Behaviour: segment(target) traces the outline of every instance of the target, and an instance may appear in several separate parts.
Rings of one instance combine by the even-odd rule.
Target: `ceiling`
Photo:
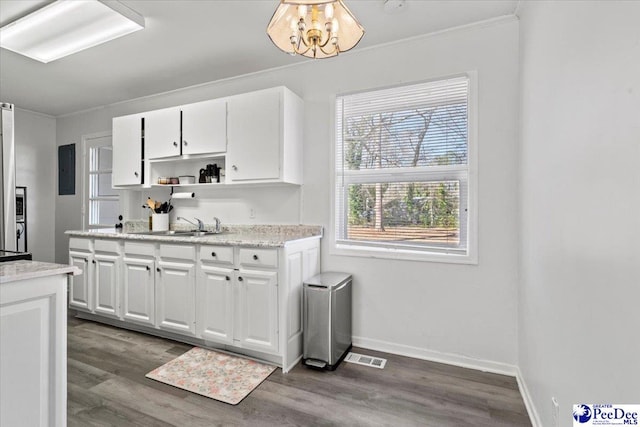
[[[146,29],[46,64],[41,63],[0,48],[0,101],[14,103],[16,107],[56,116],[216,80],[310,60],[285,54],[272,45],[265,31],[278,0],[121,0],[125,4],[145,17]],[[386,13],[383,0],[345,0],[347,5],[365,28],[366,34],[355,50],[515,13],[518,0],[407,0],[400,12]],[[52,1],[48,0],[0,0],[0,27]],[[322,61],[341,61],[339,57]]]

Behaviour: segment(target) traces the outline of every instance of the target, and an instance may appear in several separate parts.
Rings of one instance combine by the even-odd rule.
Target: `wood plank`
[[[383,370],[346,363],[341,364],[335,372],[318,371],[299,365],[286,375],[279,368],[238,405],[233,406],[145,378],[146,373],[188,351],[192,346],[177,342],[79,319],[70,319],[68,326],[68,426],[103,426],[108,425],[159,426],[262,425],[266,426],[309,425],[387,425],[449,427],[531,426],[515,378],[363,349],[353,349],[359,353],[386,358],[388,362]]]

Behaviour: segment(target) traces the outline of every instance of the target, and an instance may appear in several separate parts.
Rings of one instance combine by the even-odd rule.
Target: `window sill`
[[[478,264],[477,256],[469,254],[461,255],[419,251],[393,248],[378,248],[353,245],[333,244],[329,255],[362,257],[378,259],[401,260],[427,262],[462,264],[474,265]]]

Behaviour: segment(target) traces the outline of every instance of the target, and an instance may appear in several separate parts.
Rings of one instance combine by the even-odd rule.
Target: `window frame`
[[[421,81],[407,82],[400,85],[370,88],[354,92],[336,93],[331,106],[331,125],[332,131],[331,160],[333,164],[330,180],[331,190],[331,213],[330,254],[335,255],[404,260],[467,264],[478,264],[478,207],[477,198],[478,178],[477,165],[478,159],[477,116],[478,112],[477,103],[478,78],[476,70],[463,73],[439,77]],[[337,239],[338,228],[346,225],[348,210],[346,200],[342,201],[343,212],[338,213],[338,199],[337,181],[341,176],[338,170],[339,165],[336,158],[337,142],[336,104],[338,97],[379,90],[454,79],[461,77],[467,78],[469,83],[468,102],[468,133],[467,148],[468,164],[464,166],[422,167],[412,168],[411,172],[404,168],[386,168],[382,170],[361,170],[356,173],[344,170],[344,176],[351,175],[349,183],[372,183],[374,179],[385,176],[385,182],[417,182],[447,180],[457,180],[460,184],[460,212],[467,208],[466,227],[460,227],[460,239],[467,238],[467,253],[450,249],[436,250],[432,248],[412,248],[408,245],[385,244],[381,242],[374,245],[356,241],[345,242]],[[466,187],[467,197],[463,200],[463,186]],[[348,198],[348,192],[344,191],[343,196]],[[466,174],[460,172],[466,168]]]
[[[88,135],[82,135],[82,142],[83,167],[82,182],[83,193],[82,214],[83,230],[90,229],[111,228],[116,224],[91,224],[91,202],[103,200],[110,201],[116,201],[118,204],[118,210],[120,210],[121,202],[121,196],[118,190],[113,191],[117,194],[113,196],[107,196],[91,197],[91,175],[100,175],[92,173],[91,168],[91,160],[90,155],[91,149],[108,145],[112,147],[112,136],[111,132],[101,132]],[[98,144],[98,140],[109,138],[109,144]],[[110,172],[113,177],[113,163]],[[107,170],[103,170],[102,172],[107,172]]]

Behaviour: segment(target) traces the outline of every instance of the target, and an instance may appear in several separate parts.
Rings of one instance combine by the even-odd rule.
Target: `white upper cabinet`
[[[182,154],[186,155],[210,153],[220,153],[227,151],[227,125],[226,121],[227,109],[227,105],[226,100],[222,99],[219,100],[215,99],[207,101],[191,104],[182,107]]]
[[[153,111],[145,113],[145,145],[149,159],[154,159],[185,155],[192,155],[225,152],[227,144],[226,123],[226,99],[215,99],[207,101]]]
[[[114,151],[113,186],[154,185],[160,176],[179,176],[183,174],[194,175],[194,170],[181,171],[184,161],[206,158],[213,160],[227,172],[223,184],[244,184],[277,183],[303,184],[302,157],[304,106],[302,99],[285,87],[276,87],[239,95],[157,110],[113,119],[113,143]]]
[[[144,127],[145,137],[145,147],[147,155],[149,159],[177,156],[181,154],[180,121],[180,111],[179,107],[174,107],[152,111],[144,113],[145,123]]]
[[[298,184],[302,184],[302,135],[303,101],[292,92],[284,87],[278,87],[231,97],[228,100],[228,119],[227,123],[228,145],[226,164],[227,183],[266,182],[284,182]]]
[[[113,119],[112,138],[113,153],[112,172],[112,186],[141,185],[143,177],[142,170],[142,114],[128,115],[130,116],[117,117]]]

